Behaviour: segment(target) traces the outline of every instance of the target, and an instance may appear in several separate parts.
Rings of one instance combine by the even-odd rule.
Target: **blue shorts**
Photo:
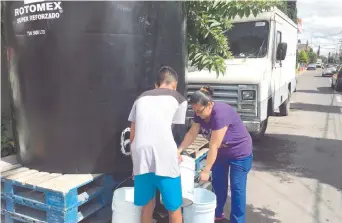
[[[180,177],[173,178],[169,177],[158,176],[153,173],[143,174],[134,176],[134,204],[138,206],[143,206],[147,205],[149,201],[155,197],[156,188],[161,192],[162,202],[168,211],[175,211],[180,208],[182,204],[182,200],[181,181]]]

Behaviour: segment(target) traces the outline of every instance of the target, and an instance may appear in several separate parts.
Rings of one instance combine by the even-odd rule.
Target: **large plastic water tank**
[[[185,37],[185,21],[183,4],[179,2],[161,2],[73,1],[60,1],[26,0],[27,1],[6,2],[5,16],[7,39],[10,46],[8,52],[10,60],[10,79],[16,140],[19,147],[18,158],[24,165],[46,171],[70,173],[124,172],[131,170],[131,158],[121,153],[121,134],[129,125],[127,119],[132,105],[137,96],[144,91],[153,87],[158,68],[162,65],[171,65],[180,75],[179,91],[184,93],[185,60],[186,56]],[[128,139],[128,134],[124,134],[124,139]]]

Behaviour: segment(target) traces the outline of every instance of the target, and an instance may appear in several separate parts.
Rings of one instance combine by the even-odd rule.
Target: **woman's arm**
[[[191,127],[190,129],[185,136],[178,150],[179,154],[186,148],[187,148],[193,143],[200,131],[200,124],[194,122]]]
[[[228,126],[227,126],[217,130],[213,130],[211,134],[211,136],[209,144],[209,150],[206,161],[206,165],[203,170],[204,171],[206,172],[210,172],[212,167],[216,160],[217,156],[218,150],[220,147],[223,139],[225,135],[228,128]]]

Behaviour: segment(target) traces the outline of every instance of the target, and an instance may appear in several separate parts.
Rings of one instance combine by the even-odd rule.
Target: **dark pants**
[[[226,159],[218,158],[213,166],[212,171],[212,180],[213,190],[217,197],[217,206],[215,212],[215,217],[220,217],[223,215],[224,207],[227,198],[228,188],[228,175],[230,171],[231,204],[230,223],[245,223],[246,196],[247,175],[250,170],[252,166],[252,162],[253,156],[251,155],[245,158],[237,159]]]

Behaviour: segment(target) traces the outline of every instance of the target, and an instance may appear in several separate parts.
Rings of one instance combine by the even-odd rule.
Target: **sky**
[[[329,52],[336,52],[337,45],[342,39],[342,0],[298,0],[297,3],[298,14],[298,18],[302,18],[302,33],[298,37],[302,43],[306,43],[307,40],[312,44],[314,49],[317,50],[318,45],[321,45],[321,55],[328,55]]]

